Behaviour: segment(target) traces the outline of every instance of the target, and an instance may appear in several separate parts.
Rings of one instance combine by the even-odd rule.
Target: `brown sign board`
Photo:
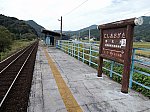
[[[121,63],[124,65],[124,68],[122,82],[122,87],[121,91],[124,93],[128,93],[129,80],[130,72],[131,56],[132,52],[133,40],[133,33],[135,24],[134,23],[135,18],[133,18],[131,19],[123,20],[98,26],[101,32],[100,45],[99,51],[98,76],[101,77],[102,75],[102,71],[103,59],[107,59],[112,60],[116,62]]]
[[[117,28],[115,29],[109,29],[103,30],[102,40],[103,38],[102,49],[101,55],[103,58],[107,58],[121,63],[124,63],[124,56],[126,44],[126,28]]]

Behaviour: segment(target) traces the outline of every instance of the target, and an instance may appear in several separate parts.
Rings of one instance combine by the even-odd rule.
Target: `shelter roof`
[[[60,36],[60,33],[49,30],[43,29],[42,30],[41,32],[45,34],[47,34],[53,36]],[[65,36],[63,33],[62,36]]]

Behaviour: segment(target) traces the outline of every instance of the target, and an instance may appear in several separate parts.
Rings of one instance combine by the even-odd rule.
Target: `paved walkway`
[[[111,80],[106,76],[104,75],[102,79],[98,78],[97,77],[97,71],[94,69],[72,57],[57,49],[50,47],[45,49],[48,53],[52,60],[52,62],[49,62],[43,49],[41,43],[40,43],[37,54],[34,73],[33,78],[30,98],[29,103],[28,112],[67,112],[67,110],[71,112],[75,112],[69,110],[66,103],[65,104],[65,99],[64,99],[57,80],[54,74],[58,74],[52,70],[55,68],[51,66],[51,69],[49,64],[53,62],[57,68],[59,73],[64,81],[71,92],[72,95],[82,110],[82,111],[87,112],[150,112],[150,100],[147,98],[132,90],[130,90],[129,94],[124,94],[120,92],[121,86],[121,85]],[[71,107],[74,108],[76,107]]]

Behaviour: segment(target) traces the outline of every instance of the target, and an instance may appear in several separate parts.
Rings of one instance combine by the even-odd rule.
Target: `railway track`
[[[36,42],[22,50],[19,51],[7,59],[0,63],[0,112],[26,112],[27,108],[28,101],[30,90],[32,80],[32,76],[34,67],[35,59],[38,46],[38,42]]]
[[[24,52],[31,46],[33,45],[30,45],[26,47],[27,48],[22,49],[10,56],[4,60],[0,62],[0,70],[1,72],[3,68],[4,70],[4,67],[9,66],[9,65],[12,61],[16,59],[16,57],[20,57],[18,56],[20,55]]]

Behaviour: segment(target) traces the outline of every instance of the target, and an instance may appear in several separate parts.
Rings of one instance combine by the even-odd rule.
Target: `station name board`
[[[101,38],[99,49],[99,53],[98,70],[98,77],[102,77],[103,69],[103,59],[105,59],[112,60],[116,62],[124,64],[123,65],[122,83],[122,85],[121,92],[126,93],[128,93],[129,80],[130,74],[131,56],[132,55],[133,39],[134,27],[136,24],[134,23],[140,23],[140,22],[142,19],[131,18],[131,19],[122,20],[114,22],[101,25],[98,26],[99,30],[100,30]]]
[[[126,28],[117,28],[115,29],[109,29],[103,30],[102,36],[101,40],[102,38],[102,49],[101,56],[121,63],[124,63],[124,56],[126,44],[127,39],[126,38]]]

